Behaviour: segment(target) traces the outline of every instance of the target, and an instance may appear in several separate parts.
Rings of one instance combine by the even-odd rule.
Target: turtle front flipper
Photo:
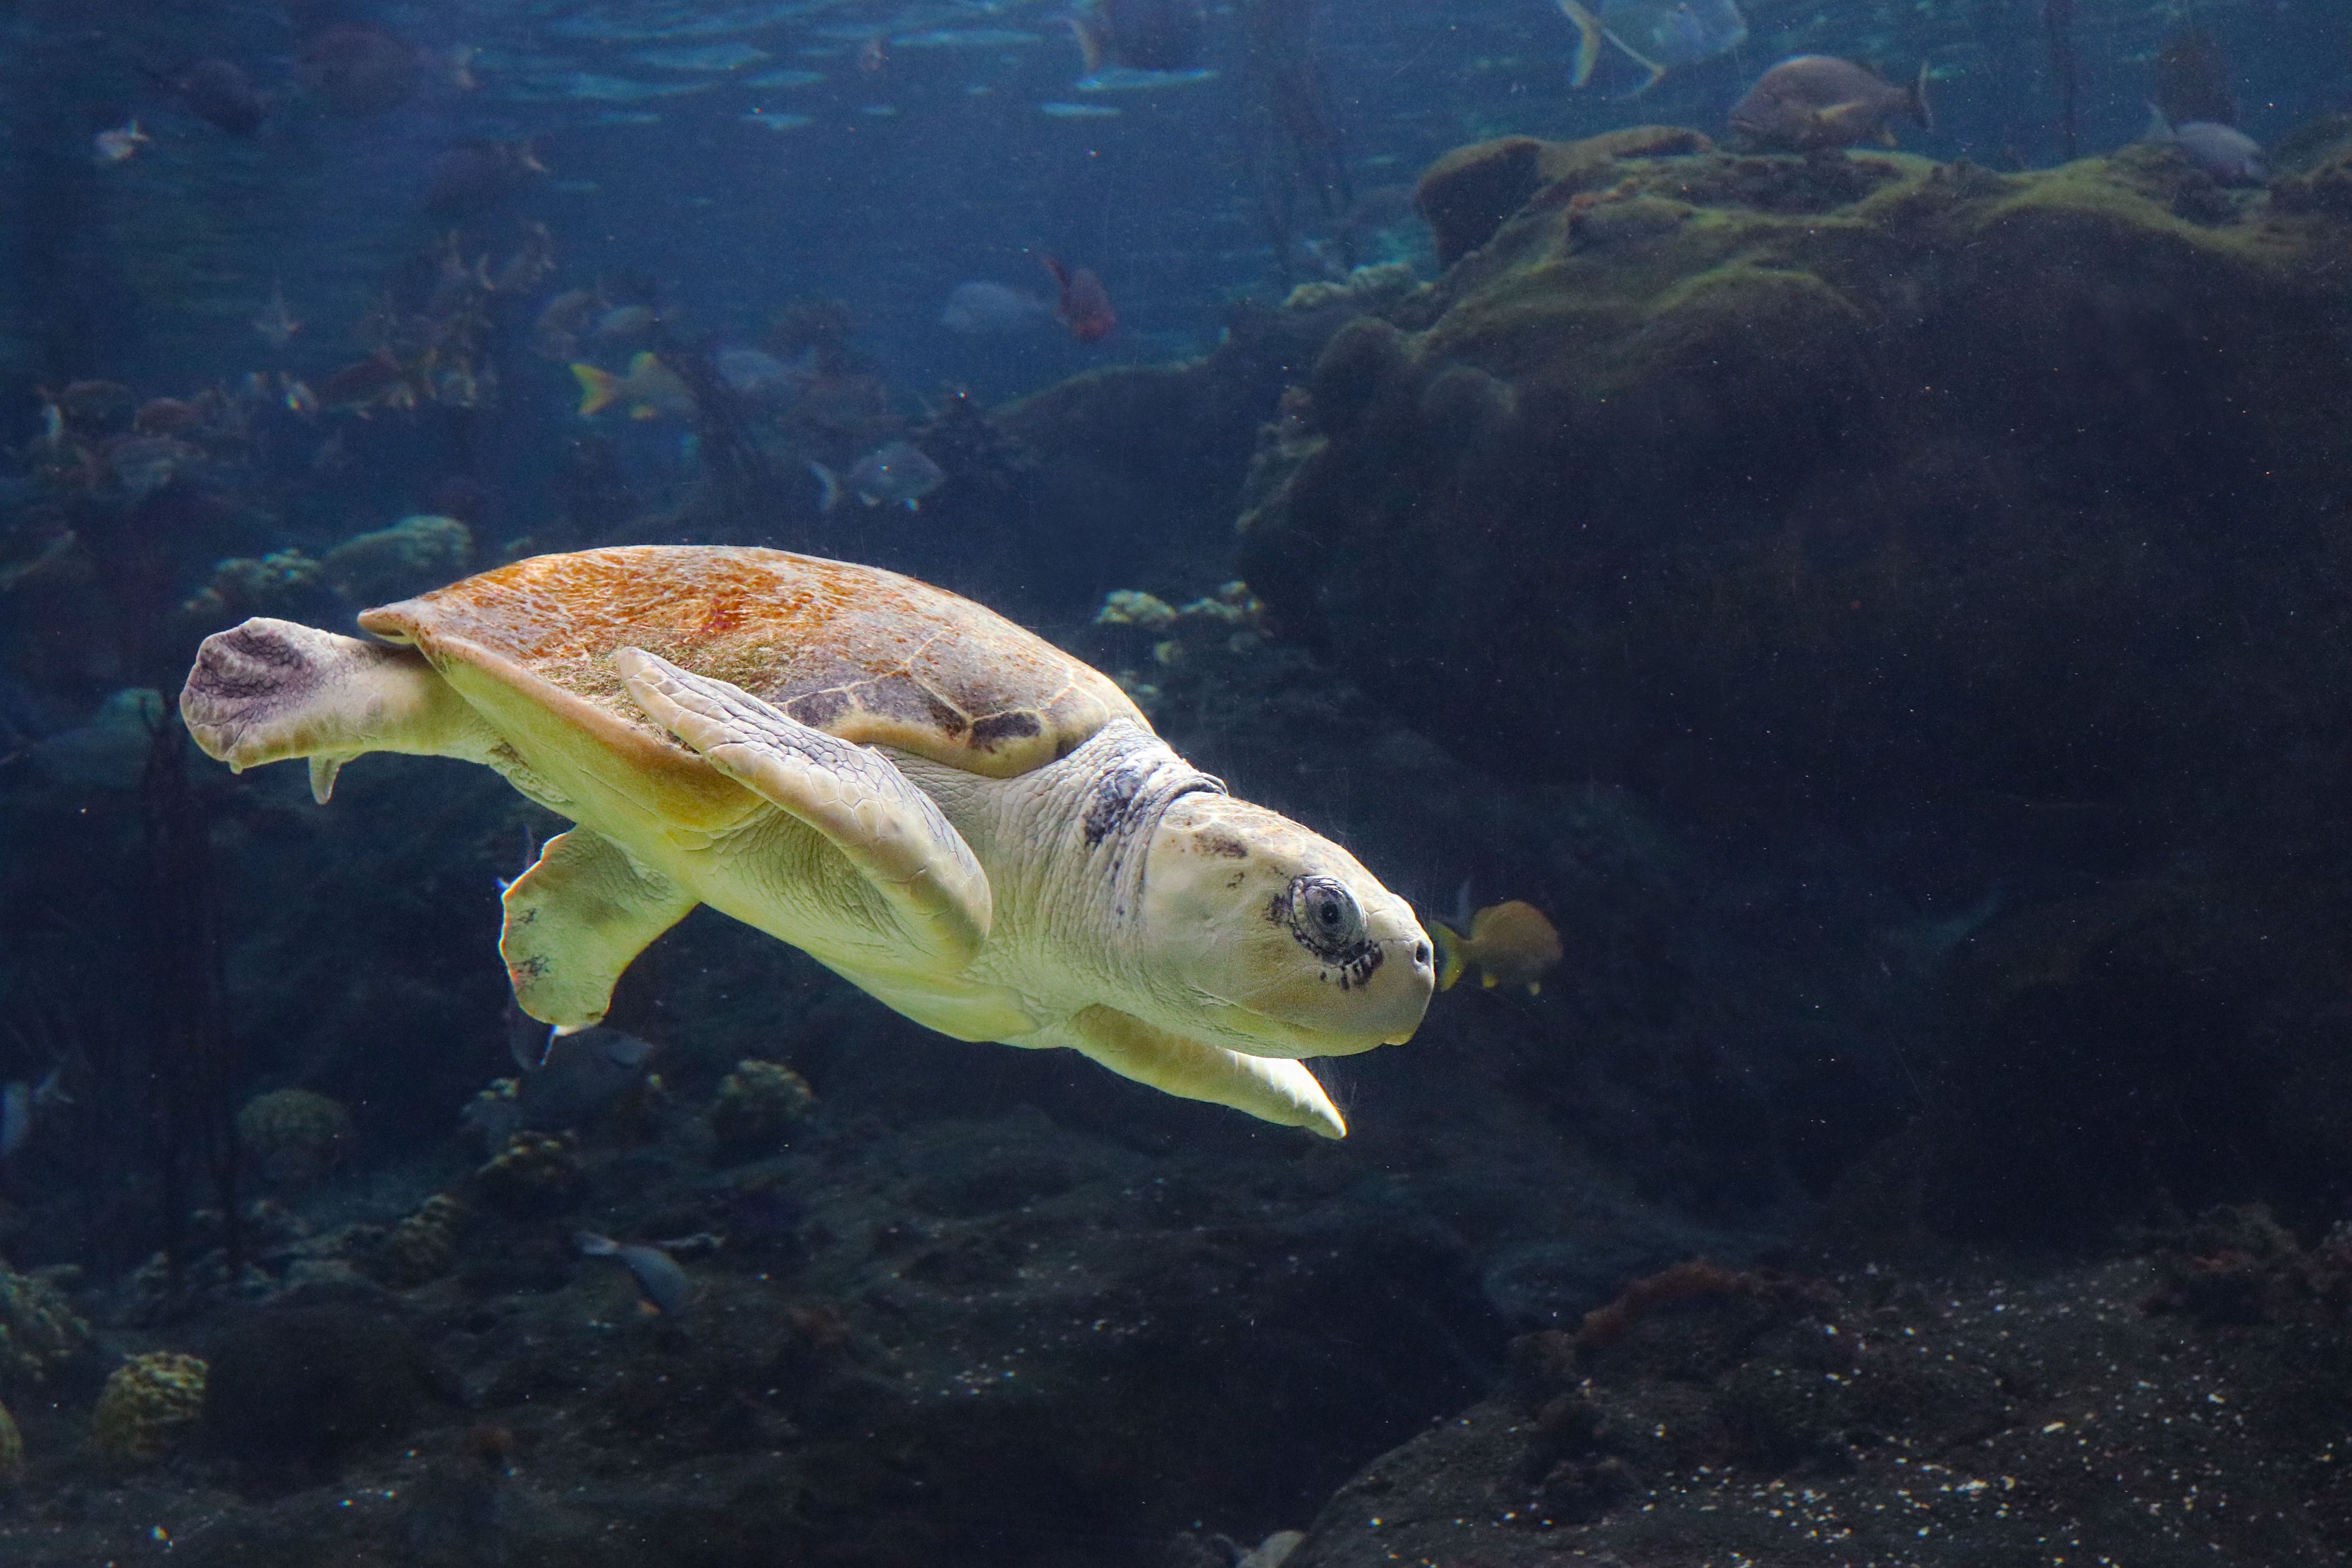
[[[565,1030],[583,1028],[603,1020],[619,976],[643,949],[693,909],[698,901],[668,878],[638,864],[617,846],[588,830],[575,828],[547,841],[535,864],[507,887],[503,895],[504,921],[499,945],[518,1004],[530,1017]]]
[[[1253,1057],[1175,1035],[1108,1006],[1098,1005],[1081,1010],[1068,1026],[1074,1049],[1113,1071],[1177,1096],[1223,1104],[1276,1124],[1302,1126],[1334,1140],[1346,1136],[1345,1121],[1310,1071],[1297,1059]]]
[[[180,709],[191,736],[205,752],[237,769],[292,758],[310,758],[313,794],[322,804],[331,793],[336,770],[346,760],[370,751],[391,751],[486,761],[500,739],[419,654],[270,618],[257,617],[205,639],[180,697]]]
[[[613,662],[632,696],[654,721],[671,731],[723,774],[815,831],[844,854],[889,907],[907,939],[925,956],[959,968],[977,955],[991,929],[994,906],[988,878],[969,846],[931,799],[879,753],[803,724],[731,684],[695,674],[656,656],[634,648],[616,651]]]

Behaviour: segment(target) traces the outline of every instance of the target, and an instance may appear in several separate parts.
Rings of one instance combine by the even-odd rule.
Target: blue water
[[[576,0],[89,5],[16,0],[0,17],[0,1460],[23,1427],[23,1485],[0,1493],[0,1563],[187,1562],[1276,1568],[1244,1549],[1309,1525],[1312,1567],[1542,1568],[1556,1522],[1609,1562],[2160,1562],[2158,1543],[2247,1567],[2352,1552],[2331,1447],[2345,1442],[2347,899],[2344,505],[2352,22],[2343,0],[1754,0],[1738,47],[1644,79],[1617,47],[1575,88],[1576,26],[1549,0],[1234,0],[1200,8],[1198,47],[1160,71],[1086,60],[1076,27],[1186,6],[1045,0]],[[897,570],[992,606],[1117,681],[1200,774],[1339,841],[1457,956],[1517,900],[1553,946],[1469,960],[1411,1042],[1313,1062],[1351,1131],[1337,1144],[1137,1085],[1064,1051],[948,1040],[794,949],[703,908],[646,948],[601,1031],[553,1052],[499,957],[503,893],[566,819],[449,758],[365,756],[314,806],[298,762],[231,772],[163,719],[205,642],[256,614],[353,636],[359,612],[538,554],[637,544],[780,547]],[[1715,184],[1662,229],[1660,175],[1519,192],[1450,271],[1412,200],[1424,169],[1471,143],[1683,126],[1728,145],[1728,110],[1778,61],[1847,57],[1933,103],[1881,150],[1678,162]],[[2296,162],[2278,183],[2226,190],[2143,139],[2161,48],[2192,27],[2210,39],[2248,138]],[[1735,1531],[1823,1497],[1885,1527],[1933,1462],[1943,1506],[2016,1506],[1948,1550],[1925,1528],[1841,1557]],[[1758,215],[1799,227],[1724,273],[1788,289],[1764,322],[1643,271],[1659,235]],[[110,1437],[100,1390],[155,1353],[207,1358],[215,1387],[143,1454]],[[395,107],[352,113],[304,60],[332,26],[372,28],[411,84]],[[264,95],[257,133],[213,125],[166,78],[216,57]],[[2062,1474],[2044,1438],[2154,1389],[2182,1397]],[[2057,223],[2026,213],[1938,253],[1948,208],[2058,189]],[[463,149],[528,170],[431,213],[420,198]],[[1422,1435],[1472,1432],[1397,1491],[1362,1469]],[[1318,954],[1304,881],[1241,924]],[[2190,1520],[2172,1487],[2189,1469],[2264,1520]],[[940,314],[968,284],[995,285],[1003,330],[961,333]],[[1832,209],[1880,241],[1867,267],[1811,246]],[[1383,1542],[1412,1497],[1414,1527],[1471,1514],[1482,1536]],[[1853,217],[1868,183],[1918,178],[1917,207]],[[1772,336],[1817,296],[1845,290],[1815,341]],[[1341,1006],[1381,968],[1354,950],[1321,975]],[[585,416],[582,382],[636,368],[634,395]],[[1603,366],[1578,356],[1635,318],[1661,328]],[[1865,1344],[1927,1358],[1881,1397]],[[1168,1007],[1248,1009],[1188,977]],[[300,327],[279,345],[254,325],[278,294]],[[1091,847],[1142,786],[1109,779]],[[543,244],[543,277],[488,281]],[[730,394],[724,361],[778,380]]]

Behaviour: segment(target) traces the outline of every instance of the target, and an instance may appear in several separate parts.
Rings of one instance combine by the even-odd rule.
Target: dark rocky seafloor
[[[1664,130],[1563,147],[1515,139],[1454,154],[1422,187],[1447,274],[1433,286],[1304,297],[1268,350],[1077,381],[996,417],[1042,457],[1016,496],[1068,527],[1129,440],[1159,523],[1135,587],[1185,599],[1240,571],[1265,602],[1250,629],[1154,636],[1038,607],[1070,645],[1140,686],[1172,743],[1244,793],[1332,831],[1428,912],[1471,886],[1550,910],[1569,956],[1541,993],[1449,991],[1413,1043],[1322,1068],[1353,1129],[1339,1145],[1157,1096],[1083,1063],[927,1035],[766,940],[702,914],[639,962],[612,1021],[657,1048],[646,1066],[556,1109],[468,1098],[504,1073],[494,886],[539,817],[487,774],[392,757],[355,764],[322,810],[294,769],[197,775],[249,1122],[236,1234],[190,1176],[174,1270],[106,1250],[136,1195],[101,1153],[129,1106],[83,1105],[8,1172],[0,1385],[24,1457],[0,1507],[0,1563],[1215,1565],[1296,1529],[1291,1564],[2324,1563],[2350,1554],[2352,1176],[2340,1022],[2351,1014],[2343,463],[2352,333],[2352,150],[2306,146],[2267,192],[2229,193],[2151,149],[2022,175],[1886,157],[1746,158]],[[90,1045],[152,1018],[110,995],[106,936],[159,833],[131,795],[13,775],[7,898],[74,988],[18,1027]],[[669,1244],[691,1298],[666,1314],[580,1231]],[[1256,454],[1205,455],[1260,417]]]

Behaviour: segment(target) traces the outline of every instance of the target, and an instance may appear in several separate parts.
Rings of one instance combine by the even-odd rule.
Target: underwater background
[[[1317,1567],[2352,1562],[2352,16],[2338,0],[1049,0],[10,5],[0,19],[0,1563]],[[1003,613],[1114,678],[1187,759],[1345,845],[1433,928],[1451,977],[1411,1042],[1313,1064],[1349,1123],[1339,1143],[1155,1092],[1075,1058],[932,1034],[789,947],[703,909],[635,962],[604,1025],[550,1041],[508,995],[499,897],[563,821],[481,768],[371,755],[317,804],[299,766],[232,772],[190,743],[176,704],[202,640],[258,614],[355,635],[358,612],[531,556],[624,543],[776,547],[904,571]]]

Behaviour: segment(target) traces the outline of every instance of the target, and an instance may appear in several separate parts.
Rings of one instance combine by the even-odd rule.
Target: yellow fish
[[[654,352],[647,350],[633,356],[626,375],[618,375],[588,363],[573,363],[570,368],[583,389],[579,415],[589,418],[609,407],[623,406],[633,420],[649,420],[667,414],[690,419],[697,410],[693,396],[686,382]]]
[[[1466,936],[1434,920],[1429,922],[1442,954],[1438,989],[1450,989],[1471,965],[1480,969],[1482,985],[1488,989],[1502,985],[1525,985],[1530,995],[1540,994],[1540,976],[1560,961],[1565,952],[1555,926],[1538,909],[1524,901],[1512,900],[1480,909],[1470,920]]]

